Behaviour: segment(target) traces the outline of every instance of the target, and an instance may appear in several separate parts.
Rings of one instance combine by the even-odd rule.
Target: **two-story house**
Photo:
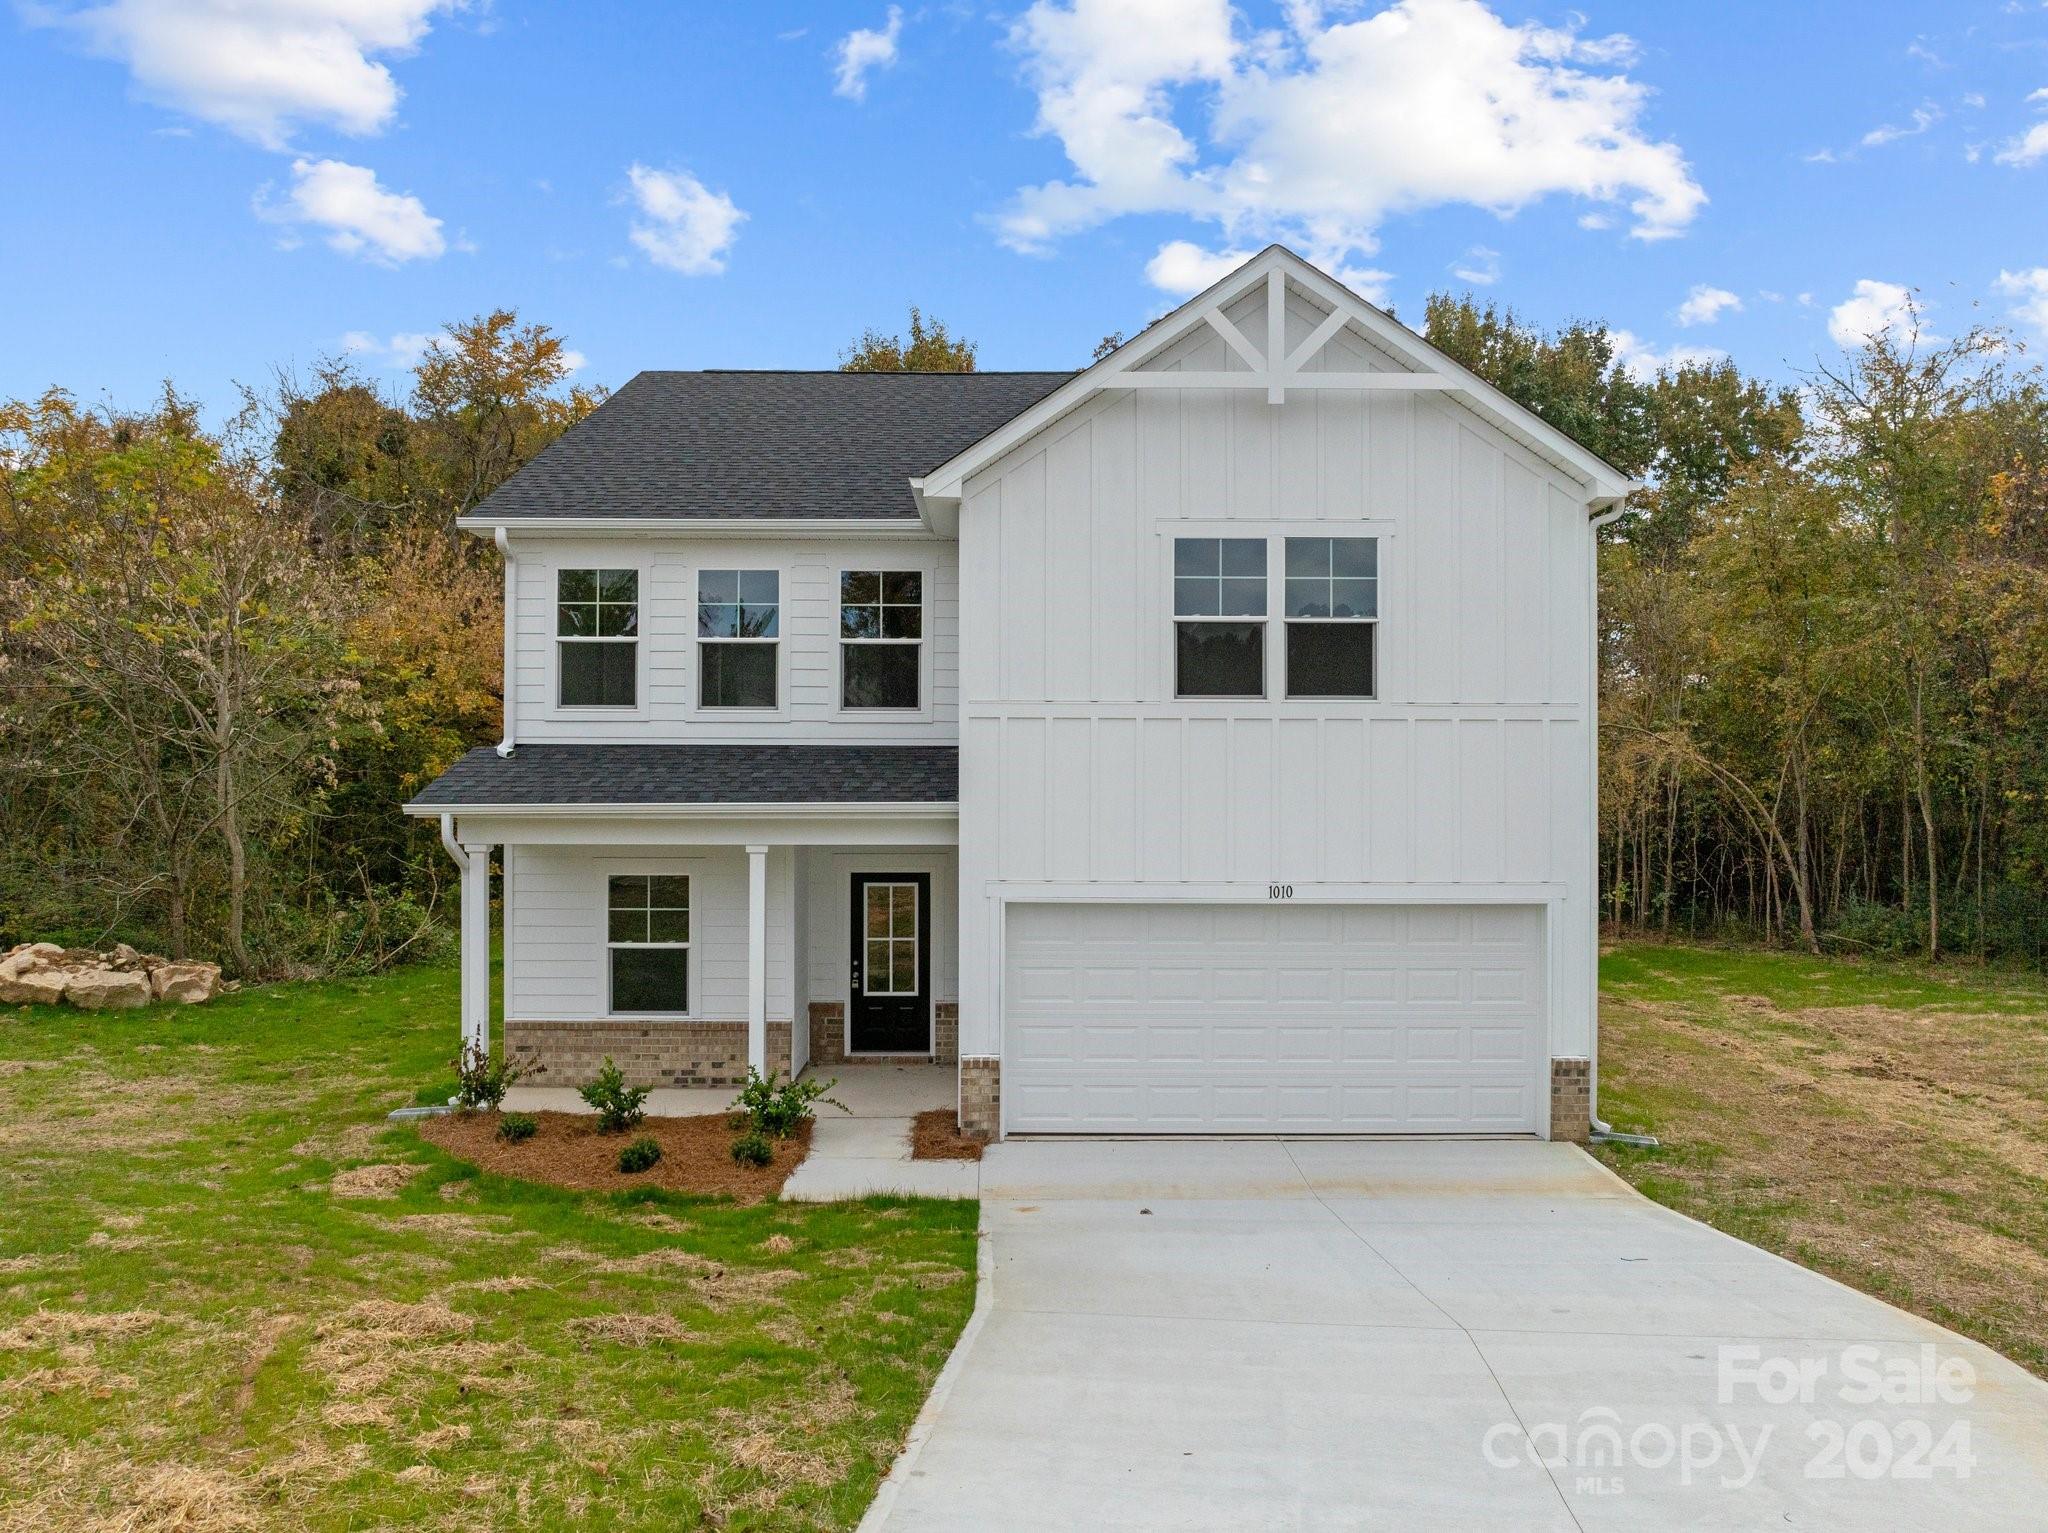
[[[505,741],[469,754],[407,808],[436,817],[463,872],[463,1036],[489,1040],[489,860],[503,849],[504,1045],[548,1083],[582,1082],[607,1054],[645,1082],[733,1083],[746,1071],[908,1056],[958,1063],[962,1124],[995,1133],[1434,1133],[1584,1136],[1595,1058],[1595,529],[1635,486],[1625,477],[1286,249],[1272,247],[1084,372],[955,374],[641,373],[462,522],[505,556]]]

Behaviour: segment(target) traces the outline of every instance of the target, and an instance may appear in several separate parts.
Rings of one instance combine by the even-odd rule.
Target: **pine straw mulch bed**
[[[496,1137],[501,1114],[495,1112],[457,1113],[420,1120],[421,1137],[482,1171],[571,1189],[613,1192],[652,1187],[683,1194],[727,1196],[745,1204],[775,1198],[808,1151],[812,1126],[807,1122],[789,1140],[773,1141],[774,1159],[764,1168],[734,1162],[729,1149],[737,1133],[729,1113],[684,1117],[651,1117],[624,1133],[604,1134],[589,1115],[546,1111],[530,1114],[539,1124],[535,1135],[511,1144]],[[647,1171],[629,1174],[618,1171],[617,1158],[622,1147],[645,1134],[661,1146],[662,1158]]]
[[[912,1159],[917,1160],[980,1160],[986,1141],[980,1136],[965,1133],[959,1129],[956,1111],[951,1108],[938,1108],[919,1113],[915,1117],[912,1134]]]

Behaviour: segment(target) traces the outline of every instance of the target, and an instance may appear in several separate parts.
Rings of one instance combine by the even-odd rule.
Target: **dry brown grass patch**
[[[340,1198],[359,1199],[394,1197],[410,1183],[420,1168],[415,1165],[386,1163],[360,1166],[336,1173],[330,1182],[329,1189],[333,1196]]]
[[[700,1340],[699,1336],[667,1314],[620,1312],[571,1319],[566,1327],[588,1343],[594,1341],[633,1347]]]
[[[105,1313],[76,1311],[38,1310],[0,1333],[0,1351],[21,1351],[69,1343],[94,1342],[137,1335],[164,1323],[166,1317],[154,1311],[139,1310]]]

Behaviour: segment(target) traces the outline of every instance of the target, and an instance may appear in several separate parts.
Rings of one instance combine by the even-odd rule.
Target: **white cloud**
[[[1204,290],[1248,260],[1254,252],[1236,249],[1209,251],[1187,240],[1175,240],[1161,246],[1143,269],[1146,278],[1155,287],[1169,294],[1184,297]]]
[[[1903,285],[1870,279],[1856,281],[1852,296],[1830,310],[1828,329],[1832,339],[1845,348],[1854,348],[1912,322],[1914,306],[1913,294]]]
[[[835,94],[857,102],[864,100],[867,87],[867,75],[874,70],[891,68],[897,59],[903,16],[900,6],[890,5],[883,29],[855,29],[842,38],[835,47],[836,63]]]
[[[1035,0],[1010,33],[1038,103],[1037,131],[1059,140],[1074,177],[1023,188],[995,221],[1002,241],[1019,250],[1042,250],[1062,236],[1130,213],[1178,213],[1215,224],[1233,247],[1283,237],[1326,266],[1376,251],[1378,229],[1389,216],[1444,203],[1471,203],[1504,215],[1559,192],[1629,209],[1636,237],[1655,240],[1682,232],[1706,200],[1676,144],[1648,139],[1640,125],[1650,92],[1612,67],[1628,56],[1624,38],[1582,39],[1575,27],[1509,26],[1478,0],[1404,0],[1363,19],[1327,21],[1315,0],[1293,0],[1280,31],[1254,32],[1228,0]],[[1196,137],[1182,117],[1203,123]]]
[[[1860,141],[1862,147],[1878,147],[1902,139],[1923,134],[1941,121],[1945,115],[1941,108],[1931,101],[1911,111],[1908,123],[1903,125],[1886,123],[1865,133]]]
[[[1724,312],[1742,312],[1744,305],[1740,297],[1731,291],[1705,284],[1697,284],[1690,289],[1686,298],[1676,312],[1677,321],[1683,328],[1715,323]]]
[[[345,333],[341,339],[342,349],[347,355],[374,360],[389,370],[411,372],[430,347],[449,338],[444,330],[416,332],[395,332],[386,339],[368,331],[356,330]]]
[[[292,162],[293,183],[282,202],[270,202],[266,189],[257,195],[258,215],[277,223],[311,226],[323,231],[331,249],[386,265],[441,256],[448,247],[440,220],[428,214],[419,198],[408,193],[395,193],[382,186],[373,170],[332,159],[312,160],[301,158]]]
[[[1501,275],[1501,256],[1499,251],[1482,245],[1474,245],[1451,267],[1452,275],[1462,281],[1476,285],[1490,285],[1498,281]]]
[[[400,92],[381,56],[405,56],[418,46],[436,12],[458,6],[462,0],[107,0],[77,9],[25,8],[29,18],[76,33],[92,51],[124,63],[142,94],[276,150],[287,147],[294,123],[319,123],[362,136],[385,128],[396,110]]]
[[[1617,364],[1638,381],[1649,382],[1660,372],[1678,370],[1685,367],[1711,365],[1724,360],[1728,354],[1717,348],[1679,346],[1660,351],[1655,346],[1625,329],[1610,331]]]
[[[2012,311],[2016,319],[2048,335],[2048,265],[2019,271],[2001,271],[1994,285],[2001,295],[2018,300]]]
[[[660,171],[635,162],[628,170],[633,202],[642,216],[631,225],[630,239],[654,264],[689,276],[722,274],[739,226],[748,217],[725,192],[713,192],[688,171]]]
[[[2028,167],[2048,157],[2048,120],[2042,120],[2023,134],[2008,141],[1995,156],[1997,163],[2023,167]],[[2048,87],[2032,92],[2027,98],[2027,102],[2038,105],[2048,104]]]

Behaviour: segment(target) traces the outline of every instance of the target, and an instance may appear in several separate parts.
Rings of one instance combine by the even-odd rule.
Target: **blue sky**
[[[994,9],[942,4],[604,4],[173,0],[42,1],[0,17],[0,184],[9,218],[0,250],[0,397],[63,384],[85,398],[137,403],[165,376],[220,410],[235,383],[345,349],[392,382],[419,339],[450,319],[502,304],[557,328],[584,360],[580,379],[617,385],[641,367],[824,366],[866,324],[895,329],[912,301],[979,342],[984,367],[1077,366],[1107,330],[1135,330],[1236,252],[1283,238],[1414,319],[1431,289],[1470,286],[1547,325],[1586,315],[1627,331],[1638,366],[1684,351],[1726,351],[1752,371],[1790,380],[1919,289],[1944,334],[1982,317],[2048,340],[2048,5],[2041,0],[1801,5],[1405,0],[1402,5],[1208,0],[1046,0]]]

